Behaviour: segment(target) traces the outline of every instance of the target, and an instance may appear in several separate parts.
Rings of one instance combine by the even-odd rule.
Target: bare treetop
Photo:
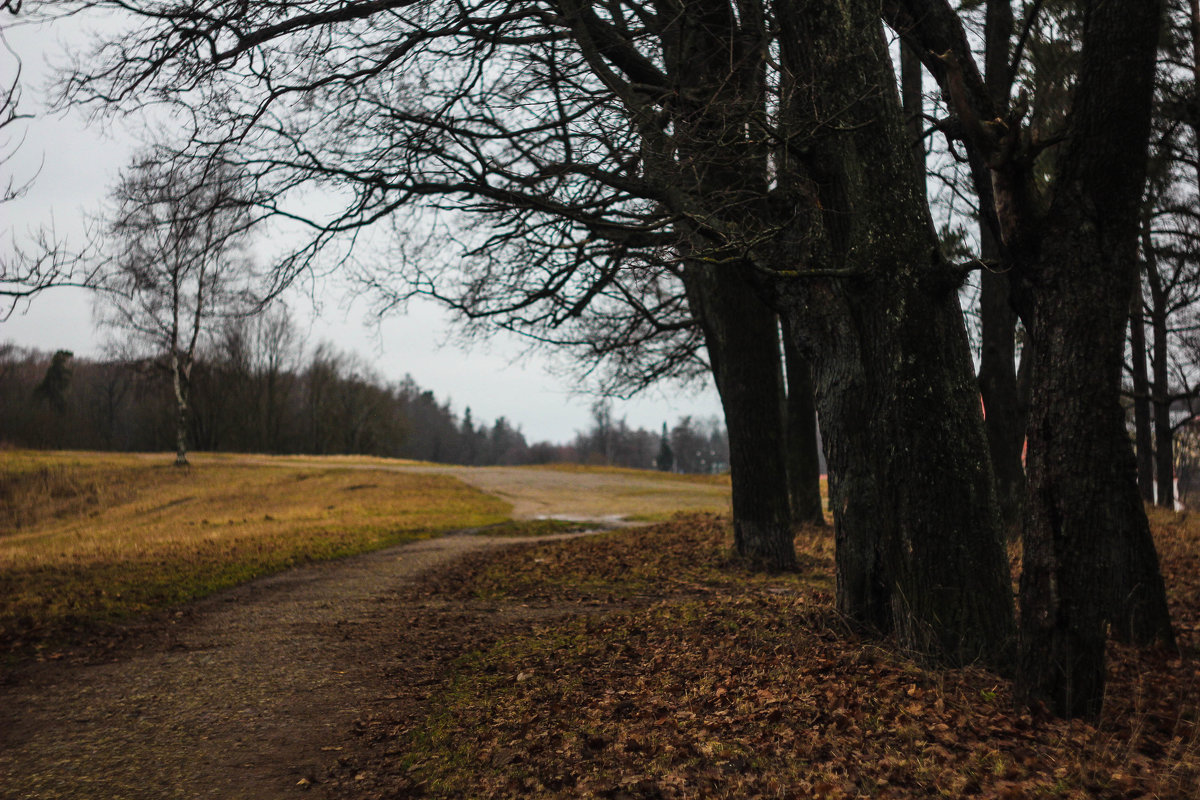
[[[32,232],[23,240],[18,240],[16,230],[6,231],[0,241],[0,322],[4,321],[21,306],[46,289],[58,287],[74,287],[95,288],[99,285],[96,269],[85,262],[85,245],[73,248],[55,232],[51,225]],[[11,80],[0,85],[0,165],[17,164],[25,137],[19,130],[22,122],[33,117],[22,106],[22,83],[23,71],[20,59],[9,47],[0,29],[0,48],[9,59],[13,67]],[[36,169],[28,175],[11,174],[0,188],[0,208],[25,196],[36,177]],[[17,14],[22,4],[5,2],[0,8]]]

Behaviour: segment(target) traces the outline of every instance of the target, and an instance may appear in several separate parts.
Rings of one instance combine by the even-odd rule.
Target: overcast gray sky
[[[589,409],[596,397],[579,393],[568,377],[555,374],[550,358],[524,355],[524,347],[510,335],[500,334],[465,351],[446,343],[450,329],[448,313],[428,302],[410,304],[405,314],[386,317],[377,328],[367,324],[368,303],[350,296],[335,280],[316,284],[317,308],[305,293],[296,292],[288,301],[311,346],[325,339],[364,358],[384,379],[397,380],[408,374],[443,399],[451,398],[456,413],[469,406],[479,422],[505,416],[531,440],[565,441],[590,424]],[[60,234],[79,237],[82,219],[97,212],[109,186],[131,153],[140,129],[140,120],[89,126],[79,114],[47,116],[41,107],[50,76],[46,65],[63,61],[63,48],[80,48],[87,20],[77,19],[70,30],[20,25],[6,29],[5,39],[22,61],[23,110],[38,115],[15,134],[25,137],[16,157],[0,167],[0,186],[12,174],[19,180],[37,175],[27,196],[0,209],[0,247],[30,229],[52,223]],[[100,356],[105,334],[92,326],[91,300],[84,291],[60,289],[43,293],[23,312],[0,324],[0,340],[45,350],[68,349],[82,356]],[[711,386],[696,392],[665,386],[629,401],[615,401],[615,415],[633,426],[654,429],[685,414],[706,417],[720,414],[719,400]],[[0,80],[10,82],[17,64],[12,55],[0,48]]]

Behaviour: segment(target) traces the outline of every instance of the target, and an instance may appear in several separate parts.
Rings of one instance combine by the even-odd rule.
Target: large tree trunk
[[[1023,519],[1026,489],[1023,459],[1027,406],[1022,403],[1015,362],[1015,328],[1017,317],[1009,302],[1009,280],[1006,274],[984,269],[982,274],[980,303],[982,347],[978,382],[985,413],[985,424],[1003,529],[1007,538],[1014,539],[1019,535]],[[996,260],[1000,254],[988,227],[981,225],[982,254],[985,261]]]
[[[736,554],[752,568],[789,569],[795,566],[784,449],[779,342],[775,313],[760,299],[750,281],[752,266],[715,240],[706,223],[691,220],[679,222],[680,248],[685,257],[684,282],[691,311],[702,326],[729,433]],[[760,138],[747,136],[746,122],[766,102],[763,75],[765,37],[761,19],[737,18],[724,0],[696,0],[687,13],[676,16],[664,36],[665,57],[682,84],[674,122],[678,150],[670,155],[683,169],[664,180],[686,188],[706,202],[714,224],[738,228],[750,224],[767,186],[767,148]]]
[[[906,648],[958,664],[980,660],[1004,668],[1013,642],[1012,607],[977,396],[957,299],[952,292],[928,295],[915,288],[881,284],[859,306],[847,303],[844,321],[829,319],[836,346],[814,356],[816,390],[830,474],[830,501],[835,520],[838,608],[853,620],[894,637]]]
[[[774,315],[736,269],[691,262],[685,268],[684,281],[692,311],[701,323],[715,380],[722,401],[729,438],[735,544],[735,553],[752,568],[779,570],[795,568],[796,561],[790,519],[784,448],[781,397],[779,339]]]
[[[1158,562],[1136,482],[1136,468],[1119,399],[1125,327],[1136,270],[1137,222],[1144,178],[1160,7],[1154,0],[1136,3],[1096,2],[1090,6],[1072,117],[1072,135],[1058,155],[1053,203],[1041,218],[1036,238],[1024,229],[1029,262],[1021,290],[1022,312],[1034,341],[1033,403],[1028,430],[1029,513],[1025,530],[1021,601],[1022,642],[1020,691],[1030,700],[1041,700],[1062,716],[1098,714],[1104,689],[1106,626],[1118,638],[1136,643],[1174,642]]]
[[[811,175],[819,224],[796,234],[797,247],[810,249],[812,264],[832,267],[847,277],[831,279],[801,278],[783,296],[800,345],[813,364],[818,410],[830,474],[830,504],[835,515],[838,608],[858,623],[894,636],[900,646],[953,663],[1006,664],[1014,640],[1011,598],[978,396],[957,295],[959,280],[943,260],[916,178],[917,170],[904,132],[895,79],[879,19],[879,4],[867,1],[799,0],[780,6],[784,63],[797,80],[785,105],[795,130],[814,130],[813,114],[826,130],[811,143],[814,153],[792,177],[800,185]]]
[[[1086,717],[1098,713],[1103,694],[1106,626],[1120,639],[1140,643],[1173,640],[1157,558],[1135,479],[1136,467],[1118,397],[1128,280],[1104,281],[1095,267],[1103,256],[1079,235],[1072,242],[1046,248],[1046,261],[1076,259],[1074,275],[1064,274],[1061,289],[1040,301],[1031,328],[1036,341],[1033,407],[1028,430],[1029,444],[1030,511],[1024,538],[1024,567],[1021,584],[1022,686],[1028,697],[1047,702],[1057,714]]]
[[[825,525],[820,488],[820,459],[811,365],[800,352],[791,333],[787,329],[789,324],[785,318],[783,345],[786,369],[786,462],[793,523]]]

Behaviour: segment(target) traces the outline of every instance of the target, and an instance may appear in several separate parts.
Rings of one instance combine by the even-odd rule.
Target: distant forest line
[[[624,419],[614,419],[610,402],[598,401],[592,408],[589,428],[567,443],[531,442],[504,416],[490,422],[473,420],[469,406],[460,414],[409,376],[396,383],[381,378],[361,358],[326,343],[305,349],[290,326],[269,317],[231,322],[204,351],[193,372],[189,437],[194,450],[283,454],[361,454],[476,466],[563,463],[595,464],[694,473],[720,472],[729,469],[728,434],[719,420],[682,417],[660,433],[629,427]],[[129,354],[97,360],[0,343],[0,445],[23,448],[128,451],[170,451],[174,446],[176,412],[169,368],[158,359]]]

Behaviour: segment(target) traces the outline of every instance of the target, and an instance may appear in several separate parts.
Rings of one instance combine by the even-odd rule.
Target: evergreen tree
[[[660,441],[660,447],[658,456],[656,460],[656,465],[659,470],[665,472],[672,472],[674,464],[674,456],[670,444],[666,421],[664,421]]]
[[[54,355],[44,377],[34,390],[34,395],[36,399],[46,402],[60,415],[66,413],[66,403],[72,376],[72,367],[70,362],[74,355],[71,351],[59,350]]]

